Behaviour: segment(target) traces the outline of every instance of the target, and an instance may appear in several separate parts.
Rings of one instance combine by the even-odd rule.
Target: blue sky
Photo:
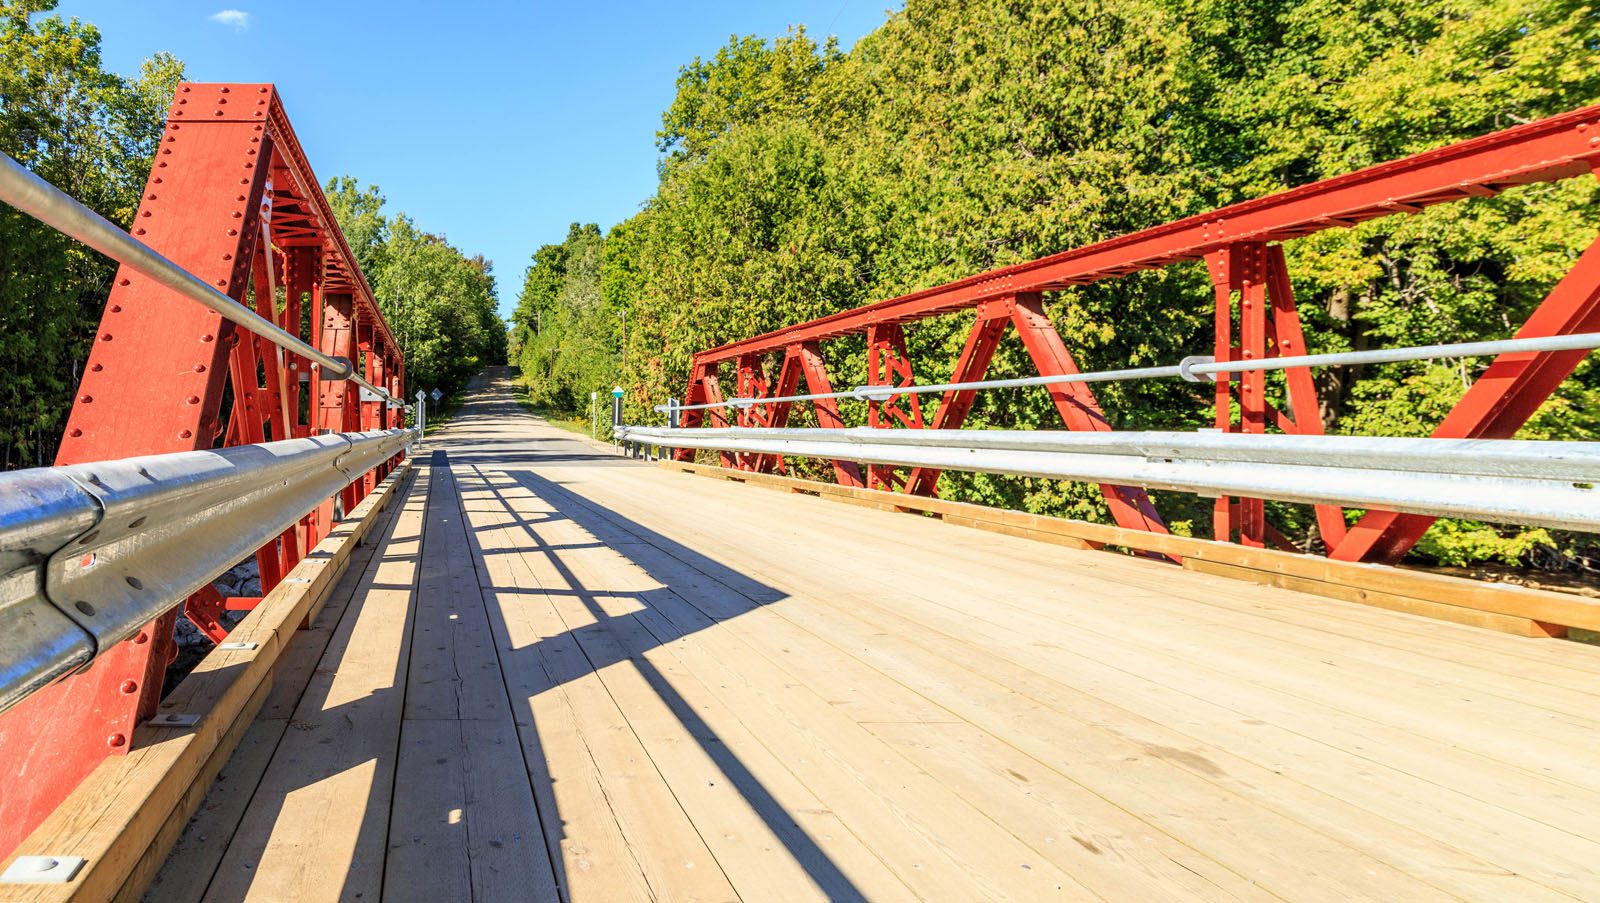
[[[656,188],[654,133],[672,96],[677,69],[697,55],[710,56],[733,34],[777,35],[800,23],[816,36],[837,35],[845,48],[882,23],[895,0],[694,0],[687,2],[382,2],[343,0],[61,0],[57,12],[98,25],[107,68],[132,75],[150,54],[165,49],[185,61],[192,81],[275,82],[319,179],[345,173],[381,186],[391,213],[403,211],[469,253],[483,253],[494,261],[503,313],[508,316],[532,249],[564,238],[569,222],[598,222],[604,229],[632,215]]]

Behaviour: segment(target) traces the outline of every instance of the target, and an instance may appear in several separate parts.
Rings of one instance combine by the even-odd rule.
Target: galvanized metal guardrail
[[[342,434],[0,474],[0,712],[61,676],[80,668],[279,535],[323,501],[408,446],[421,433],[415,428]]]
[[[624,443],[833,459],[890,465],[1029,476],[1315,504],[1330,504],[1600,532],[1600,443],[1510,440],[1232,434],[1215,432],[1101,432],[950,430],[699,428],[621,427],[616,432]]]

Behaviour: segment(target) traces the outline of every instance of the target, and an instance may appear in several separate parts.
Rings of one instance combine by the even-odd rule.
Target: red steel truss
[[[1600,167],[1600,105],[1528,124],[1044,258],[1006,267],[700,352],[693,357],[687,404],[722,400],[715,378],[721,362],[739,360],[741,397],[774,397],[792,394],[803,371],[811,394],[831,391],[818,349],[821,342],[849,335],[867,336],[869,386],[906,386],[914,383],[902,332],[907,323],[971,308],[977,317],[949,382],[980,381],[1005,331],[1014,326],[1041,376],[1077,373],[1073,358],[1043,310],[1041,293],[1189,261],[1204,261],[1214,286],[1215,356],[1220,362],[1308,354],[1280,243],[1320,231],[1472,197],[1492,196],[1510,187],[1590,175]],[[1585,357],[1586,351],[1506,354],[1496,359],[1433,433],[1444,438],[1509,438]],[[1309,368],[1290,368],[1286,373],[1286,411],[1269,400],[1264,372],[1220,376],[1215,386],[1217,429],[1236,432],[1322,433],[1317,396]],[[1347,529],[1342,508],[1318,506],[1317,525],[1331,558],[1395,563],[1416,543],[1433,518],[1373,510]],[[1600,243],[1598,239],[1516,333],[1519,338],[1600,331]],[[1220,499],[1215,503],[1214,537],[1256,546],[1289,544],[1265,521],[1261,499]],[[1105,430],[1110,428],[1086,384],[1052,385],[1051,398],[1069,430]],[[1101,487],[1119,525],[1165,531],[1145,492],[1134,487]],[[926,424],[918,395],[899,394],[869,403],[868,426],[918,428]],[[934,495],[938,472],[920,468],[902,476],[892,468],[868,466],[866,485]],[[958,428],[971,409],[974,391],[945,392],[927,427]],[[790,401],[754,405],[739,422],[786,424]],[[767,393],[760,377],[760,355],[784,353],[777,393]],[[778,457],[723,454],[723,465],[766,471],[784,466]],[[814,401],[820,426],[842,426],[834,400]],[[849,462],[833,462],[840,482],[862,485],[858,468]],[[704,411],[684,411],[684,426],[705,426]],[[711,410],[711,426],[727,425],[720,411]]]
[[[272,322],[328,353],[350,359],[374,382],[402,398],[403,357],[337,224],[272,85],[261,84],[183,84],[177,92],[131,234]],[[399,427],[401,412],[359,397],[359,389],[345,381],[322,381],[311,363],[225,321],[217,314],[124,266],[115,277],[55,464],[60,465],[310,436],[316,432]],[[14,848],[105,756],[129,753],[136,723],[154,714],[164,673],[176,652],[172,637],[176,608],[81,671],[35,694],[0,716],[0,759],[8,768],[0,801],[0,855]],[[256,554],[264,595],[329,531],[336,513],[331,499]],[[222,611],[254,608],[261,597],[224,598],[210,587],[184,602],[187,613],[202,630],[220,641]],[[342,510],[349,511],[398,460],[362,477],[342,493]]]

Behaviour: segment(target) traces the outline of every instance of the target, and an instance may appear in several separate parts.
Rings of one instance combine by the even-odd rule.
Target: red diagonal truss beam
[[[799,343],[863,332],[871,324],[912,321],[971,307],[982,301],[1007,295],[1090,283],[1181,261],[1196,260],[1231,243],[1279,241],[1467,197],[1494,194],[1510,186],[1563,179],[1590,173],[1590,161],[1600,158],[1600,106],[1594,106],[1217,210],[1029,262],[992,271],[711,349],[695,356],[703,364]]]
[[[1278,243],[1319,231],[1471,197],[1492,196],[1509,187],[1589,175],[1600,162],[1600,106],[1593,106],[1062,253],[981,274],[706,350],[694,356],[689,401],[708,400],[719,363],[854,334],[868,336],[870,384],[903,383],[880,374],[880,357],[888,347],[909,375],[900,335],[905,323],[976,307],[979,313],[951,380],[958,382],[980,379],[1008,322],[1016,326],[1042,375],[1076,372],[1070,354],[1036,301],[1042,293],[1187,261],[1207,260],[1216,288],[1216,357],[1221,361],[1306,353],[1291,284]],[[1434,433],[1441,437],[1511,436],[1587,355],[1583,352],[1500,356]],[[1284,431],[1314,434],[1323,431],[1310,371],[1303,367],[1285,372],[1287,412],[1266,396],[1268,382],[1259,370],[1217,381],[1217,428],[1263,434],[1269,425]],[[1318,530],[1334,558],[1393,562],[1405,554],[1433,521],[1427,517],[1372,511],[1347,532],[1337,505],[1317,508]],[[1600,330],[1600,247],[1599,243],[1585,254],[1518,332],[1521,338]],[[1255,545],[1287,542],[1265,519],[1261,499],[1218,499],[1215,534]],[[1051,396],[1069,429],[1109,429],[1086,385],[1053,386]],[[1141,491],[1129,487],[1103,487],[1120,524],[1165,529]],[[934,416],[934,426],[959,427],[972,405],[972,392],[946,392]],[[918,468],[905,479],[907,491],[933,494],[938,473]],[[872,426],[887,425],[876,401],[868,412]]]

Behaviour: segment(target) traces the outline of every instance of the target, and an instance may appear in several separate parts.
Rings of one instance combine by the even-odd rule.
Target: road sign
[[[431,391],[430,396],[434,402],[438,402],[443,397],[443,393],[438,389],[436,388]]]
[[[624,391],[620,386],[617,386],[612,389],[612,393],[613,397],[619,399],[623,397]]]

